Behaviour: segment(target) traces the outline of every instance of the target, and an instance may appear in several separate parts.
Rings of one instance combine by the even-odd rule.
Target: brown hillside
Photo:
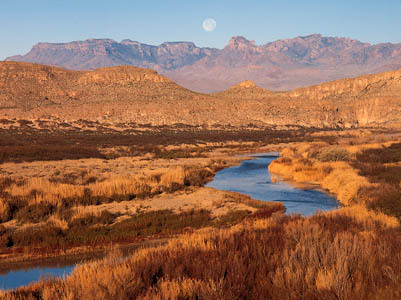
[[[181,87],[169,79],[150,70],[127,66],[97,69],[93,71],[70,71],[53,67],[24,63],[0,62],[0,118],[18,118],[31,119],[56,117],[66,121],[83,119],[112,122],[127,122],[140,124],[167,125],[179,123],[200,126],[247,126],[251,124],[259,126],[292,125],[311,127],[339,127],[344,128],[366,126],[401,126],[401,71],[393,71],[380,74],[336,81],[288,92],[272,92],[258,87],[251,81],[243,82],[223,92],[213,95],[199,94]]]
[[[95,101],[134,100],[140,99],[145,100],[195,97],[195,93],[180,87],[170,80],[154,71],[130,66],[123,66],[107,68],[101,68],[94,71],[72,71],[60,68],[28,63],[0,62],[0,108],[14,108],[31,109],[31,108],[74,103],[78,101],[81,104]]]

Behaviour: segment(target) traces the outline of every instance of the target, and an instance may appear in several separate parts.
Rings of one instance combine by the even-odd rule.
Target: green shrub
[[[64,236],[61,229],[55,226],[51,226],[47,224],[39,226],[33,227],[26,228],[28,229],[17,230],[12,233],[10,237],[12,245],[19,247],[30,246],[53,247],[60,245],[60,237]]]
[[[226,213],[227,214],[221,216],[217,222],[217,225],[224,226],[231,226],[239,223],[245,219],[246,217],[250,215],[250,211],[246,210],[230,210],[230,211]]]
[[[327,147],[322,149],[318,152],[318,153],[316,157],[319,161],[325,162],[340,161],[349,161],[351,157],[350,158],[350,153],[345,149],[337,147]]]

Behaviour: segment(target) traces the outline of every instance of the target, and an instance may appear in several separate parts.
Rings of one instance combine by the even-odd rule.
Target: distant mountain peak
[[[231,38],[228,44],[228,47],[235,49],[237,49],[243,47],[255,46],[255,41],[246,39],[245,37],[241,36],[236,36]]]
[[[322,34],[314,33],[315,34],[311,34],[306,36],[301,36],[299,37],[306,40],[309,39],[319,39],[323,38],[323,35]]]

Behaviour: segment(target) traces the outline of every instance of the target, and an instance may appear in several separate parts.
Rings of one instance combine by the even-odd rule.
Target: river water
[[[215,189],[239,192],[250,196],[255,199],[267,201],[276,201],[283,202],[286,208],[286,213],[299,213],[305,215],[310,215],[318,211],[332,210],[338,207],[338,203],[335,198],[317,189],[302,189],[285,182],[272,182],[270,173],[267,168],[272,161],[277,158],[277,154],[267,154],[263,155],[255,155],[255,159],[243,161],[240,166],[236,166],[221,170],[216,175],[213,181],[209,182],[206,186],[215,188]],[[31,283],[38,280],[42,277],[51,276],[66,276],[71,272],[79,261],[60,264],[58,261],[44,264],[39,263],[35,266],[29,266],[24,268],[18,267],[11,271],[0,273],[0,289],[11,289]]]
[[[335,197],[331,196],[317,188],[302,189],[283,181],[273,182],[267,167],[274,160],[278,157],[278,153],[277,154],[255,155],[256,159],[243,161],[241,165],[224,169],[217,173],[213,180],[205,186],[221,190],[233,191],[248,195],[257,200],[270,201],[277,201],[281,202],[285,205],[287,213],[299,213],[306,216],[314,214],[317,210],[324,211],[334,209],[338,207],[338,203]]]

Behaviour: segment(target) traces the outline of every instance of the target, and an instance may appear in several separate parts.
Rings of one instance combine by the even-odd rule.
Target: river
[[[283,181],[273,182],[267,167],[272,161],[278,157],[278,154],[266,154],[254,155],[256,159],[243,161],[240,166],[236,166],[224,169],[217,173],[213,180],[205,186],[221,190],[233,191],[248,195],[257,200],[270,201],[277,201],[281,202],[285,205],[287,213],[299,213],[306,216],[314,214],[318,210],[323,211],[335,209],[339,206],[336,198],[322,191],[317,187],[310,186],[305,190],[289,183]]]
[[[334,209],[338,207],[338,203],[334,197],[327,194],[318,189],[302,189],[283,181],[273,182],[267,167],[273,160],[277,158],[277,154],[256,155],[253,160],[245,160],[239,166],[235,166],[219,171],[216,175],[213,181],[209,182],[206,186],[215,188],[215,189],[239,192],[250,196],[255,199],[266,201],[277,201],[281,202],[285,205],[287,213],[299,213],[307,216],[313,214],[318,210],[323,211]],[[10,271],[6,272],[0,273],[0,289],[11,289],[28,284],[45,276],[63,276],[68,275],[79,261],[65,263],[61,263],[56,260],[49,264],[38,263],[34,266],[17,267]]]

